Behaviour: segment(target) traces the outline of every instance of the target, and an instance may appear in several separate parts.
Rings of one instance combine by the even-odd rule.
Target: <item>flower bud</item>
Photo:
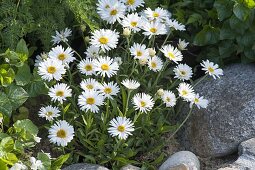
[[[149,48],[148,51],[149,51],[149,55],[152,57],[154,57],[156,54],[156,52],[153,48]]]
[[[162,96],[164,95],[164,90],[163,89],[159,89],[157,92],[157,95]]]
[[[90,38],[91,37],[87,36],[84,38],[85,42],[89,43],[90,42]]]
[[[131,34],[131,30],[128,28],[124,28],[123,30],[123,34],[125,37],[129,37]]]

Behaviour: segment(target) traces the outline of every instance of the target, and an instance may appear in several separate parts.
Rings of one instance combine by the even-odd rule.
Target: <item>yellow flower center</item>
[[[57,71],[56,67],[52,66],[51,66],[47,68],[47,72],[51,74],[53,74]]]
[[[92,90],[94,86],[92,84],[88,84],[87,86],[86,84],[86,88],[91,90],[91,88]]]
[[[58,55],[58,59],[62,61],[65,60],[66,56],[64,53],[62,53]]]
[[[155,33],[157,32],[157,29],[156,28],[152,28],[151,27],[150,32]]]
[[[109,65],[107,64],[102,64],[101,67],[102,70],[106,71],[110,69]]]
[[[158,65],[154,62],[151,62],[151,64],[152,68],[156,68],[157,66]]]
[[[156,17],[154,18],[159,17],[159,13],[155,12],[153,12],[153,17]]]
[[[64,96],[64,91],[57,91],[56,94],[56,96],[60,96],[60,97]]]
[[[142,101],[140,102],[141,106],[141,107],[145,107],[146,106],[146,102]]]
[[[143,53],[141,51],[137,51],[137,56],[142,56]]]
[[[107,86],[104,90],[104,91],[106,94],[110,94],[112,91],[112,89],[108,87]]]
[[[87,98],[86,101],[87,104],[91,105],[95,103],[95,99],[91,97],[89,98]]]
[[[54,113],[50,111],[46,113],[46,116],[52,116],[53,114]]]
[[[92,71],[93,68],[91,64],[87,64],[85,67],[85,70],[88,71]]]
[[[133,5],[135,2],[135,0],[127,0],[127,4],[129,5]]]
[[[195,103],[198,103],[199,101],[198,97],[197,99],[196,97],[194,100]]]
[[[62,138],[66,138],[67,135],[65,130],[61,129],[57,131],[57,137]]]
[[[175,59],[176,58],[174,54],[172,52],[168,52],[168,57],[171,59]]]
[[[187,75],[186,74],[186,72],[184,71],[180,71],[180,75],[183,76]]]
[[[208,71],[211,73],[215,72],[213,71],[215,70],[211,67],[208,67]]]
[[[108,39],[108,38],[104,36],[100,38],[99,41],[101,44],[107,44],[109,40]]]
[[[184,89],[181,93],[183,97],[184,96],[188,94],[189,93],[185,90]]]
[[[118,11],[115,9],[114,9],[110,12],[110,16],[111,14],[112,16],[117,14]]]
[[[137,25],[137,22],[133,21],[132,23],[131,21],[131,25],[134,27],[138,26]]]
[[[166,99],[167,102],[170,102],[171,100],[168,96]]]
[[[125,130],[125,126],[123,125],[119,125],[117,129],[119,132],[124,132]]]

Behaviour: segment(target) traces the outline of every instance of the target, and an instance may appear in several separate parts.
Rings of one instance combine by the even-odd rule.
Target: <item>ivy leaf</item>
[[[5,116],[10,117],[11,117],[12,110],[12,106],[11,103],[8,98],[6,94],[2,92],[0,92],[0,112],[4,114]]]
[[[31,134],[29,135],[37,136],[38,132],[38,129],[36,125],[34,125],[32,121],[28,119],[23,119],[25,120],[19,120],[14,123],[13,127],[15,128],[16,132],[26,131],[27,132]]]
[[[234,5],[233,11],[236,17],[241,20],[244,21],[246,20],[250,13],[250,9],[243,4],[239,3],[238,3]]]
[[[29,68],[28,64],[25,64],[21,67],[19,67],[18,71],[15,77],[16,83],[18,85],[23,86],[29,83],[32,75],[31,76],[30,70],[30,66]]]
[[[18,108],[20,106],[28,99],[29,95],[27,93],[22,87],[14,85],[13,85],[9,86],[9,87],[7,91],[7,95],[9,99],[9,100],[11,103],[13,110]]]
[[[220,37],[220,32],[219,28],[217,28],[207,25],[205,25],[203,29],[204,30],[202,30],[198,33],[196,35],[194,39],[194,44],[199,46],[203,46],[209,44],[214,44],[218,42]]]

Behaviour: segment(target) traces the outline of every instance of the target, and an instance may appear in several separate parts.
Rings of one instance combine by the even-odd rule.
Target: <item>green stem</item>
[[[124,115],[125,117],[128,110],[129,100],[131,92],[131,90],[128,90],[127,101],[126,100],[126,105],[124,113]]]
[[[133,123],[135,123],[139,117],[139,116],[143,113],[139,111],[137,115],[135,115]]]
[[[80,58],[81,61],[82,59],[82,58],[80,54],[70,46],[68,42],[65,42],[66,45],[73,50],[76,55]]]
[[[169,62],[167,61],[166,61],[163,66],[163,67],[160,72],[159,72],[157,76],[154,84],[153,85],[154,88],[156,86],[161,75],[161,74],[167,66]]]
[[[196,82],[193,86],[194,87],[204,80],[208,75],[207,73],[206,75],[205,75]]]

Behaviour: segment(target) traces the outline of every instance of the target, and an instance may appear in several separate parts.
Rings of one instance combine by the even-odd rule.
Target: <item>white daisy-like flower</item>
[[[153,35],[163,35],[167,33],[166,27],[164,26],[166,25],[159,22],[144,22],[142,29],[146,32],[143,32],[144,35],[149,36],[149,40]]]
[[[117,83],[112,82],[106,83],[104,82],[103,84],[99,86],[99,92],[104,95],[104,96],[108,98],[113,99],[112,95],[113,96],[116,96],[117,94],[118,92],[119,94],[120,89]]]
[[[93,90],[95,91],[99,89],[100,83],[96,80],[92,78],[87,78],[89,79],[82,80],[82,82],[80,84],[81,88],[86,91],[90,91]]]
[[[79,71],[83,74],[87,75],[87,76],[95,74],[95,70],[94,61],[96,61],[90,58],[88,58],[86,59],[81,60],[77,67],[78,67]]]
[[[26,164],[25,166],[22,162],[18,162],[14,164],[9,170],[27,170]]]
[[[133,101],[132,101],[134,105],[135,109],[135,110],[139,110],[141,112],[145,112],[145,113],[149,111],[153,108],[154,104],[154,102],[151,96],[147,94],[143,93],[139,93],[137,94],[133,97]]]
[[[78,105],[79,105],[81,110],[86,112],[90,111],[94,113],[98,113],[99,109],[99,106],[103,105],[103,104],[105,97],[103,95],[96,91],[85,91],[87,92],[83,92],[81,93],[83,94],[79,95],[78,100]]]
[[[116,75],[118,70],[119,70],[119,66],[117,62],[116,62],[111,58],[107,56],[105,57],[100,57],[94,62],[95,70],[97,73],[98,74],[99,74],[104,77],[106,76],[110,78],[111,77],[114,75]]]
[[[160,71],[162,69],[163,65],[163,61],[157,56],[153,56],[155,57],[150,58],[148,62],[149,69],[155,72]]]
[[[43,168],[43,164],[41,160],[36,160],[36,158],[34,157],[30,157],[30,161],[31,165],[30,168],[33,170],[38,170],[39,168],[39,170]]]
[[[163,9],[164,8],[157,7],[159,8],[157,8],[154,10],[153,10],[149,8],[147,8],[144,12],[147,18],[151,21],[164,21],[169,17],[169,13],[168,11]]]
[[[179,78],[178,79],[183,81],[186,80],[190,80],[190,79],[192,76],[193,75],[192,68],[190,67],[186,64],[179,64],[179,65],[175,67],[173,71],[174,71],[175,75],[174,79],[175,78]]]
[[[121,84],[125,86],[127,88],[131,90],[138,89],[136,88],[140,87],[140,83],[135,80],[130,79],[126,79],[122,81]]]
[[[166,23],[170,28],[174,28],[175,30],[184,31],[186,30],[185,25],[184,25],[180,23],[176,20],[171,19],[167,19],[166,22]]]
[[[191,108],[194,103],[198,108],[198,109],[203,108],[207,108],[208,104],[209,103],[207,99],[203,99],[205,98],[203,96],[199,96],[199,93],[198,95],[197,93],[191,101],[190,106]]]
[[[49,53],[49,57],[53,59],[57,59],[61,61],[63,64],[67,64],[68,65],[69,63],[74,61],[75,59],[75,57],[73,57],[73,53],[74,53],[71,48],[68,47],[66,50],[60,45],[57,46],[51,49],[51,51]]]
[[[131,45],[130,52],[133,57],[134,55],[134,59],[148,59],[149,57],[149,52],[147,48],[146,50],[146,46],[143,44],[134,43],[132,47]]]
[[[124,18],[123,18],[122,22],[122,26],[126,28],[129,28],[130,29],[135,33],[139,31],[140,31],[141,25],[142,27],[142,22],[141,17],[138,17],[140,16],[136,13],[131,13],[133,14],[129,14]]]
[[[172,107],[176,105],[176,97],[174,93],[168,90],[165,90],[161,98],[162,98],[163,101],[166,105],[166,107]]]
[[[96,46],[90,45],[92,46],[88,47],[85,53],[87,57],[87,58],[91,58],[94,59],[98,57],[99,57],[100,48]]]
[[[66,73],[66,70],[64,66],[61,61],[60,61],[56,59],[49,59],[48,57],[48,59],[39,63],[38,72],[38,73],[42,78],[44,80],[50,81],[54,79],[58,81],[61,79],[62,79],[62,75]]]
[[[38,64],[44,61],[48,58],[48,54],[44,52],[42,53],[41,54],[36,56],[35,62],[34,66],[37,67],[40,65]]]
[[[52,102],[59,101],[62,105],[63,101],[65,101],[67,97],[71,97],[73,95],[71,94],[72,90],[68,85],[64,83],[59,83],[50,88],[48,94],[51,98]]]
[[[99,5],[98,7],[98,11],[97,11],[100,16],[103,20],[107,21],[107,23],[112,24],[116,22],[116,21],[120,22],[120,19],[124,17],[126,9],[126,6],[122,3],[118,1],[112,1],[108,2],[109,4],[110,5],[106,7],[108,8],[104,8],[102,9]]]
[[[51,40],[53,43],[53,45],[58,44],[62,41],[63,42],[67,42],[68,40],[67,38],[71,36],[72,32],[69,28],[65,28],[64,30],[60,31],[61,32],[56,31],[56,35],[54,36],[52,36],[52,40]]]
[[[208,74],[214,78],[214,79],[219,78],[223,75],[223,70],[219,68],[218,64],[213,64],[215,63],[208,61],[210,60],[205,60],[207,61],[202,61],[202,63],[200,64],[203,68],[201,69],[204,70],[206,74]]]
[[[123,139],[126,140],[130,134],[131,136],[132,134],[132,133],[135,129],[134,130],[134,125],[132,121],[128,118],[124,117],[118,117],[116,118],[115,118],[110,121],[110,126],[112,126],[108,128],[108,132],[109,132],[111,136],[116,137],[114,136],[118,136],[119,139]]]
[[[120,0],[124,3],[125,3],[126,6],[128,11],[134,11],[139,7],[143,7],[145,2],[142,0]]]
[[[99,29],[101,30],[97,30],[92,33],[91,42],[91,44],[97,47],[100,47],[104,52],[116,48],[118,43],[119,33],[108,29]]]
[[[53,125],[50,127],[49,132],[49,138],[51,143],[54,143],[58,145],[59,146],[63,146],[61,147],[67,146],[69,142],[73,139],[74,135],[74,130],[73,126],[69,124],[69,123],[64,120],[59,120],[61,121],[58,121]]]
[[[183,57],[182,53],[176,48],[172,47],[174,46],[168,45],[166,45],[164,46],[159,50],[164,54],[164,56],[167,58],[171,61],[175,62],[176,63],[180,62],[181,60],[182,62]]]
[[[186,50],[187,45],[188,47],[189,42],[187,42],[184,40],[179,39],[178,45],[177,45],[179,50],[182,50],[180,51],[185,50]]]
[[[96,4],[97,6],[97,10],[100,11],[104,11],[110,8],[110,7],[112,3],[116,3],[118,1],[116,0],[98,0],[98,3]]]
[[[184,83],[180,83],[178,88],[177,89],[179,93],[180,98],[181,97],[186,101],[191,101],[194,97],[195,96],[193,88],[190,84]]]
[[[45,118],[47,120],[51,121],[55,118],[60,116],[60,109],[59,111],[58,107],[56,107],[49,105],[50,106],[42,107],[41,108],[39,112],[39,117]]]

